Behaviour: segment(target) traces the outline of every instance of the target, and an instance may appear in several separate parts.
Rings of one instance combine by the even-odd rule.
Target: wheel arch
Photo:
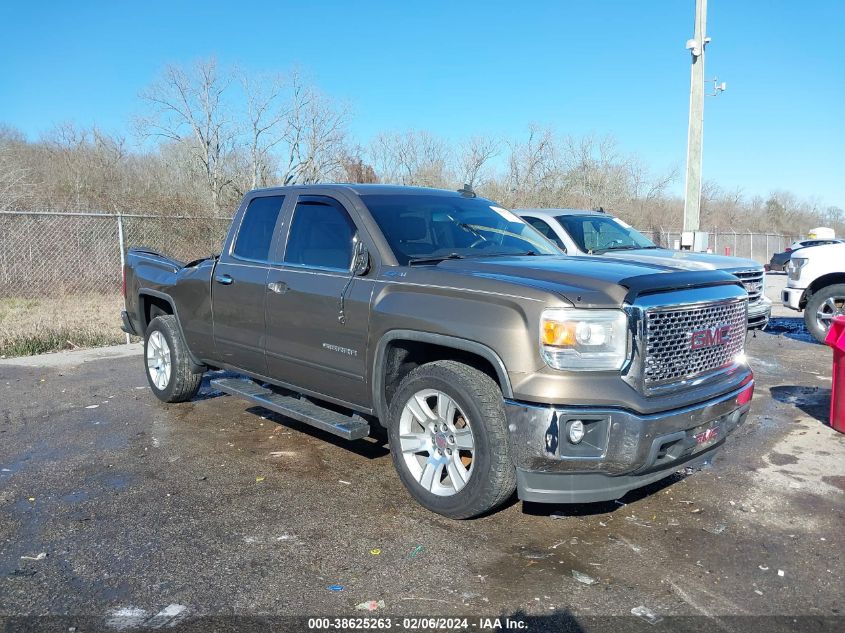
[[[174,303],[171,297],[164,293],[150,289],[142,288],[138,292],[139,300],[140,316],[142,328],[142,332],[145,331],[152,319],[159,314],[170,314],[176,317],[177,323],[179,322]]]
[[[159,291],[147,288],[141,288],[138,293],[139,299],[139,316],[142,322],[142,329],[141,333],[142,337],[153,318],[158,315],[157,310],[164,314],[169,314],[174,316],[179,333],[183,340],[186,340],[184,334],[175,303],[170,295]],[[196,358],[191,350],[185,345],[189,355],[195,371],[205,371],[208,367]]]
[[[845,284],[845,272],[836,272],[823,275],[815,279],[807,288],[803,294],[799,305],[800,309],[804,309],[811,296],[828,286],[839,284]]]
[[[820,276],[811,283],[808,289],[813,293],[814,293],[824,287],[837,284],[845,284],[845,272],[833,272]]]
[[[373,361],[372,384],[373,408],[382,425],[386,427],[386,417],[391,398],[402,378],[415,367],[426,362],[449,359],[461,361],[486,373],[496,382],[505,398],[513,398],[512,389],[506,368],[502,360],[494,350],[478,342],[442,334],[412,330],[390,330],[379,340]]]

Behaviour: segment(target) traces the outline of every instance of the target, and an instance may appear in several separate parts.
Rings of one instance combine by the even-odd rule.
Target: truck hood
[[[797,258],[811,258],[815,259],[830,258],[831,262],[836,261],[842,261],[842,258],[845,257],[845,243],[835,243],[829,244],[797,248],[788,254]],[[839,269],[843,268],[840,264]]]
[[[732,271],[758,269],[762,269],[762,266],[753,260],[749,259],[688,251],[678,251],[667,249],[636,249],[632,250],[609,251],[600,255],[604,258],[634,262],[667,266],[674,268],[688,270],[728,270]]]
[[[442,261],[438,266],[438,271],[500,281],[513,286],[528,286],[558,295],[576,306],[599,308],[619,308],[626,302],[631,303],[638,295],[664,291],[723,284],[738,285],[736,277],[724,272],[712,270],[684,271],[653,263],[623,261],[619,259],[596,256],[534,256],[475,258]],[[465,281],[466,287],[472,288],[471,282]]]

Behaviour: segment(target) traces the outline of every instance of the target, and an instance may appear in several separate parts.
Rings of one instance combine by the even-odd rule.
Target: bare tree
[[[568,136],[564,139],[562,151],[562,163],[565,170],[565,185],[567,192],[577,200],[578,206],[614,208],[630,198],[629,191],[630,161],[619,154],[617,142],[611,135],[597,138],[593,134],[580,137]]]
[[[285,97],[290,84],[282,75],[276,74],[253,77],[241,70],[239,77],[246,101],[247,135],[247,151],[250,163],[250,188],[268,185],[272,178],[273,162],[272,150],[284,140],[289,117],[291,113],[291,105]],[[297,85],[296,76],[292,84]]]
[[[668,187],[677,179],[678,167],[676,166],[656,175],[651,172],[642,160],[635,156],[631,156],[623,164],[627,172],[627,195],[628,199],[625,204],[624,214],[627,221],[638,224],[643,227],[647,226],[653,231],[657,228],[664,217],[666,194]]]
[[[200,167],[213,205],[218,210],[224,190],[232,183],[224,168],[234,148],[236,133],[225,98],[232,81],[230,74],[220,72],[214,58],[197,62],[189,69],[171,65],[165,68],[160,78],[140,95],[152,108],[151,115],[138,121],[144,135],[162,138],[190,148],[191,156]]]
[[[53,193],[61,208],[72,208],[77,210],[81,208],[83,197],[90,199],[86,193],[91,191],[91,173],[86,164],[90,150],[90,131],[80,129],[72,123],[64,123],[56,126],[44,136],[43,147],[52,163],[55,175],[52,181],[55,187]]]
[[[747,217],[748,207],[744,200],[743,192],[741,188],[726,190],[713,181],[708,180],[703,183],[701,198],[701,211],[702,225],[714,228],[722,227],[728,230],[742,226],[749,229],[756,223]]]
[[[504,201],[513,206],[549,206],[554,199],[558,183],[558,151],[552,130],[532,125],[529,129],[527,139],[523,142],[509,142],[508,172],[505,181],[508,194]]]
[[[363,151],[348,134],[349,108],[325,95],[296,71],[287,75],[221,70],[212,58],[187,67],[169,66],[142,95],[147,115],[137,121],[146,143],[131,149],[122,137],[65,124],[37,142],[29,142],[20,134],[0,123],[0,210],[26,205],[45,209],[197,213],[213,209],[230,211],[244,190],[274,184],[310,183],[331,180],[351,182],[382,182],[452,188],[467,182],[485,195],[511,206],[606,208],[645,229],[675,228],[680,224],[682,201],[669,190],[679,170],[652,171],[638,156],[622,152],[613,136],[560,136],[551,128],[534,125],[518,138],[506,143],[481,135],[453,143],[430,132],[413,130],[377,134]],[[796,233],[812,226],[829,225],[842,233],[845,212],[814,198],[799,198],[790,192],[776,191],[765,197],[745,197],[740,189],[726,190],[706,181],[702,193],[703,227]]]
[[[825,223],[835,229],[837,233],[841,233],[845,224],[845,211],[840,207],[830,205],[824,211],[824,219]]]
[[[323,95],[315,88],[304,83],[298,75],[294,75],[291,87],[291,97],[285,123],[283,138],[285,146],[280,177],[283,184],[312,183],[337,177],[341,171],[347,133],[346,128],[349,116],[348,108]]]
[[[338,180],[342,182],[357,183],[374,183],[378,182],[377,176],[372,166],[365,162],[363,149],[356,145],[355,147],[347,148],[340,159],[341,165],[341,172]]]
[[[489,167],[490,161],[497,156],[500,150],[500,143],[496,139],[478,136],[474,136],[460,145],[458,159],[458,169],[461,182],[474,187],[483,183],[485,170]]]
[[[426,131],[410,131],[399,133],[381,133],[371,143],[370,153],[381,181],[407,185],[416,185],[434,187],[443,187],[451,185],[454,180],[449,171],[451,155],[448,145],[441,139]]]
[[[16,209],[29,197],[30,189],[27,179],[29,175],[28,171],[20,159],[20,148],[26,147],[26,140],[20,132],[0,123],[0,211],[6,211]]]

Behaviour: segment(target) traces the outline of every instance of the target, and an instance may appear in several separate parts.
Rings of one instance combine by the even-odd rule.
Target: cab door
[[[268,286],[266,308],[268,377],[321,394],[331,394],[331,399],[364,406],[370,400],[365,382],[370,305],[374,284],[370,276],[353,276],[351,269],[354,245],[357,240],[368,240],[355,221],[351,208],[340,196],[328,195],[299,195],[294,204],[281,264],[271,266],[267,280]]]
[[[270,268],[270,258],[283,225],[283,210],[285,195],[263,195],[254,197],[246,203],[233,221],[233,225],[238,227],[225,245],[215,269],[211,284],[213,321],[213,332],[216,357],[220,362],[253,374],[265,375],[267,370],[265,355],[265,311],[267,280]]]

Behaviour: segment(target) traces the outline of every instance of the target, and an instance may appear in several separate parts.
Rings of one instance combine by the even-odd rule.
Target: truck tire
[[[818,342],[823,343],[833,320],[834,316],[845,314],[845,284],[834,284],[820,289],[811,295],[804,308],[804,318],[807,329]]]
[[[472,518],[496,508],[512,496],[516,486],[516,472],[510,456],[502,394],[497,384],[483,372],[456,361],[437,361],[420,366],[409,373],[401,382],[391,402],[388,414],[388,438],[394,465],[405,487],[420,504],[431,511],[455,519]]]
[[[144,355],[147,379],[154,394],[162,401],[171,403],[189,401],[198,391],[201,384],[203,373],[194,371],[192,361],[175,317],[171,315],[163,315],[152,319],[145,332]]]

